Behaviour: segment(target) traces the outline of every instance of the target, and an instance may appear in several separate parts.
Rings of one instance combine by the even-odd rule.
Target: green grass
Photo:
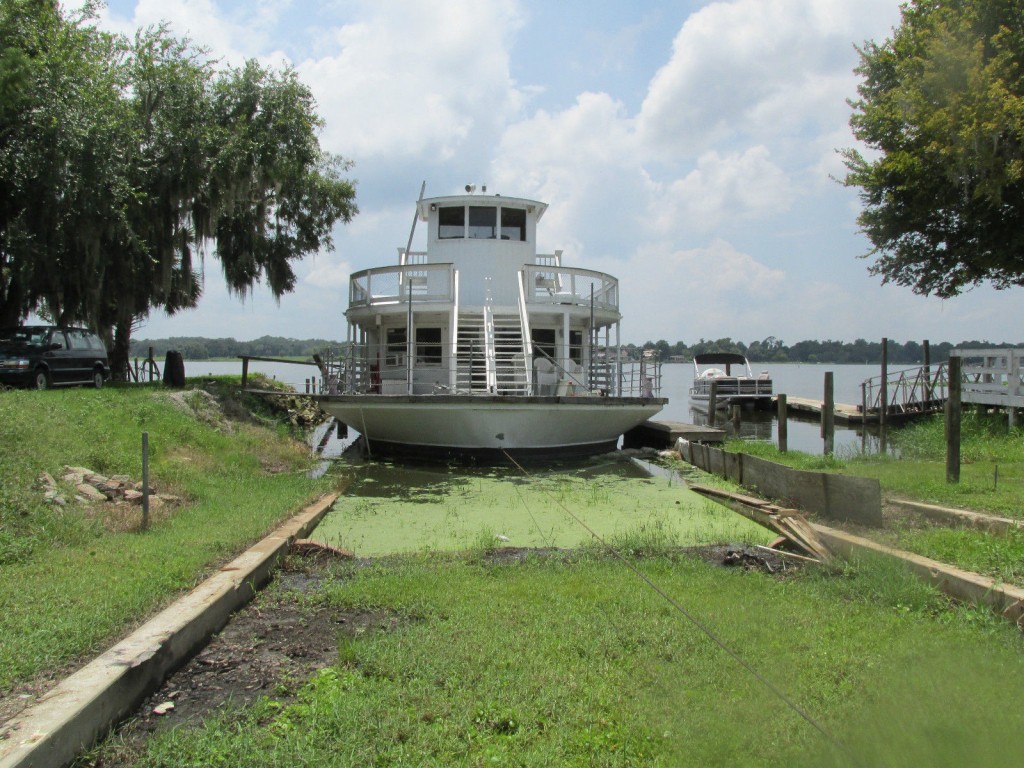
[[[173,404],[161,387],[137,387],[0,392],[0,635],[0,692],[104,648],[131,626],[181,591],[194,586],[213,565],[240,551],[327,488],[328,480],[309,480],[310,451],[281,428],[230,422],[208,407],[200,417]],[[72,501],[62,507],[46,503],[34,482],[43,470],[58,478],[63,465],[82,465],[104,474],[126,474],[141,479],[141,432],[149,432],[151,484],[160,492],[179,495],[185,503],[169,512],[155,512],[152,529],[141,534],[134,519],[113,519],[108,512]],[[73,499],[74,489],[64,488],[66,498]],[[223,388],[231,389],[231,380],[220,382]]]
[[[983,574],[1000,581],[1024,586],[1024,531],[1017,529],[1004,533],[989,533],[968,529],[953,529],[938,527],[929,527],[922,529],[909,529],[898,532],[899,546],[921,555]]]
[[[727,445],[728,450],[756,455],[802,469],[836,472],[878,478],[885,493],[935,504],[966,508],[1013,517],[1024,517],[1024,431],[1018,428],[1008,433],[1005,417],[983,415],[974,410],[966,410],[962,418],[960,483],[947,484],[945,474],[946,449],[943,417],[935,416],[890,431],[890,439],[898,451],[898,456],[854,453],[831,457],[813,456],[799,452],[780,453],[771,443],[732,440]]]
[[[779,581],[761,574],[723,569],[664,553],[633,562],[648,576],[804,709],[829,735],[818,732],[617,561],[594,557],[495,565],[473,555],[467,558],[409,557],[386,566],[353,569],[318,598],[354,610],[379,609],[401,618],[393,628],[342,638],[339,663],[317,675],[291,704],[266,698],[252,708],[211,718],[197,730],[178,728],[154,739],[138,766],[288,765],[743,766],[1017,766],[1024,742],[1024,695],[1017,683],[1024,669],[1021,637],[1012,629],[974,611],[951,612],[933,591],[883,562],[860,563],[840,573],[811,571]]]

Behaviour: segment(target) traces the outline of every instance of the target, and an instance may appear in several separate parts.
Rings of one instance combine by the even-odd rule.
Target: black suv
[[[51,326],[25,326],[16,328],[0,329],[0,384],[12,386],[25,386],[43,389],[58,385],[91,384],[98,389],[110,375],[107,353],[103,343],[96,334],[81,328],[66,328]]]

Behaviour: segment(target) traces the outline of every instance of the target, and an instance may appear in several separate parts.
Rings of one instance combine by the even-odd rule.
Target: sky
[[[845,175],[838,149],[857,146],[847,126],[856,89],[857,44],[887,38],[900,21],[898,0],[643,0],[444,0],[111,0],[97,22],[102,28],[128,33],[160,22],[205,48],[226,67],[253,58],[272,67],[292,66],[312,91],[324,122],[321,147],[355,162],[348,176],[357,182],[358,217],[334,230],[334,250],[309,255],[296,265],[297,289],[277,302],[262,285],[243,300],[227,293],[217,259],[207,254],[203,297],[198,307],[169,317],[156,311],[135,335],[139,340],[183,336],[256,338],[264,335],[344,340],[349,273],[394,263],[408,239],[420,186],[425,180],[427,197],[459,193],[466,184],[487,185],[488,192],[548,202],[538,234],[540,252],[563,250],[563,264],[603,271],[619,277],[623,342],[778,339],[789,345],[805,339],[1019,342],[1024,334],[1023,289],[998,291],[983,286],[951,300],[923,297],[868,274],[870,245],[856,225],[860,197],[835,180]],[[413,249],[426,247],[422,225],[418,225]]]

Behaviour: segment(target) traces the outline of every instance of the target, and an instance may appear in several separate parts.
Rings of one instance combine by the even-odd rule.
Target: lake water
[[[855,405],[861,403],[861,385],[863,381],[880,373],[879,365],[853,365],[776,363],[772,364],[751,364],[754,374],[766,370],[772,376],[775,393],[784,393],[791,397],[823,398],[825,372],[833,372],[835,401]],[[690,409],[688,392],[693,376],[692,364],[665,364],[663,368],[662,396],[669,398],[669,403],[656,418],[692,423],[706,423],[706,416],[702,411]],[[265,374],[290,385],[300,392],[305,391],[306,379],[317,376],[315,366],[255,361],[250,361],[248,370]],[[791,416],[788,427],[788,448],[814,454],[822,454],[824,447],[818,420],[800,420]],[[745,439],[777,442],[778,425],[773,412],[743,411],[738,435]],[[878,450],[878,438],[869,426],[866,432],[861,427],[849,428],[836,424],[835,447],[837,454]],[[240,361],[186,361],[185,367],[187,376],[242,374]],[[721,416],[718,425],[730,434],[736,434],[735,426]]]

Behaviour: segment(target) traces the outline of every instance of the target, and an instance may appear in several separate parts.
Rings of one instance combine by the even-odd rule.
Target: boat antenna
[[[404,270],[401,277],[406,280],[408,299],[406,337],[406,376],[407,394],[412,394],[412,360],[413,342],[412,333],[413,329],[412,290],[412,281]],[[419,213],[419,208],[424,196],[426,180],[423,180],[413,218],[406,250],[404,256],[404,265],[407,269],[411,264],[411,248]]]
[[[425,190],[426,181],[424,180],[421,185],[419,196],[414,214],[406,250],[405,251],[405,260],[407,266],[409,263],[412,243],[419,213],[419,204],[422,202]]]

